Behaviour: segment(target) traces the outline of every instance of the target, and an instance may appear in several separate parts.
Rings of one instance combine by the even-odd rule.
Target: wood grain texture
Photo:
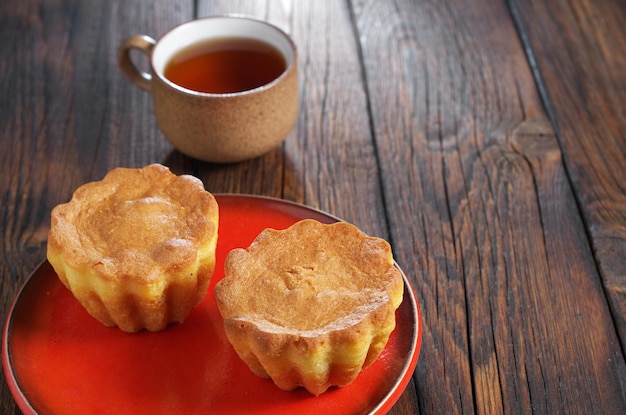
[[[577,201],[584,216],[586,229],[590,237],[598,268],[611,304],[623,347],[626,343],[626,112],[626,25],[626,3],[618,1],[516,1],[511,1],[513,12],[536,66],[536,70],[549,112],[556,126],[567,172],[574,188]],[[560,36],[546,36],[557,31]]]
[[[325,210],[391,242],[396,259],[414,285],[423,315],[423,349],[412,381],[390,415],[445,413],[626,413],[626,261],[626,27],[626,3],[618,1],[465,0],[450,2],[431,0],[259,0],[170,0],[156,1],[4,0],[0,2],[0,201],[0,308],[4,316],[21,283],[44,257],[51,208],[68,199],[79,184],[100,178],[113,167],[137,167],[156,162],[166,164],[176,173],[197,174],[211,192],[256,194],[283,198]],[[297,125],[282,145],[255,160],[223,165],[195,161],[175,151],[155,125],[151,96],[128,83],[117,67],[117,48],[124,38],[141,32],[157,38],[169,29],[192,18],[225,13],[247,14],[271,21],[293,36],[299,48],[300,111]],[[3,378],[0,382],[0,414],[20,414]]]
[[[577,413],[583,406],[599,413],[615,413],[626,409],[622,388],[624,361],[584,229],[562,161],[559,145],[538,96],[532,73],[505,2],[468,1],[455,3],[398,1],[388,2],[354,1],[355,17],[361,36],[366,75],[392,239],[398,242],[399,260],[412,274],[424,312],[424,345],[416,373],[420,412],[463,413]]]

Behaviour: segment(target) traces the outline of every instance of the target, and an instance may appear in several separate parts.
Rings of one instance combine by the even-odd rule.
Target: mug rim
[[[221,14],[219,15],[212,15],[193,19],[172,27],[160,36],[150,54],[150,68],[153,75],[168,86],[182,93],[199,97],[234,97],[247,95],[264,91],[271,88],[282,81],[292,70],[296,65],[298,58],[297,46],[291,36],[278,26],[263,19],[252,16],[241,14]],[[288,43],[293,53],[293,59],[286,66],[279,76],[267,83],[254,88],[241,91],[221,93],[209,92],[204,92],[186,88],[170,80],[164,75],[163,71],[157,71],[155,67],[154,60],[155,52],[158,48],[162,40],[168,36],[173,32],[187,26],[200,22],[215,19],[230,19],[245,20],[265,25],[280,34]],[[288,60],[281,50],[281,55]]]

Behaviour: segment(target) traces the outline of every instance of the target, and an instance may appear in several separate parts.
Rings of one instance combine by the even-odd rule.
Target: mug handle
[[[131,50],[136,49],[142,52],[149,58],[156,43],[154,39],[146,35],[135,35],[125,40],[120,46],[118,53],[118,63],[122,72],[133,84],[146,91],[151,92],[152,88],[152,75],[137,68],[137,67],[132,60],[130,54]]]

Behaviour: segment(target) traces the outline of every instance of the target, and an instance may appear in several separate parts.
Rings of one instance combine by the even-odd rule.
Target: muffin
[[[109,172],[102,181],[87,183],[78,188],[69,202],[55,207],[51,214],[51,226],[48,236],[47,257],[62,283],[67,287],[90,314],[106,326],[117,326],[125,332],[136,332],[143,329],[158,331],[164,329],[169,323],[182,322],[205,295],[214,269],[218,224],[218,206],[214,197],[206,191],[200,179],[188,175],[176,176],[167,168],[157,163],[140,169],[117,168]]]
[[[333,386],[344,386],[350,384],[362,370],[374,362],[386,344],[395,326],[395,311],[402,301],[404,284],[401,274],[395,266],[389,244],[383,239],[365,236],[353,225],[341,222],[329,226],[307,218],[284,230],[264,229],[247,249],[237,248],[228,253],[225,263],[224,278],[215,286],[215,297],[222,317],[227,338],[239,356],[256,375],[272,379],[279,388],[289,391],[301,386],[316,396]]]

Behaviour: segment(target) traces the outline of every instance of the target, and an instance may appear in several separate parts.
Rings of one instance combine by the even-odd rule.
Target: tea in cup
[[[132,83],[152,94],[157,124],[170,143],[181,152],[197,159],[214,162],[236,162],[260,156],[275,147],[284,140],[295,124],[298,111],[298,84],[297,51],[293,40],[282,30],[266,22],[252,18],[237,16],[217,16],[194,20],[174,28],[157,41],[147,35],[136,35],[123,42],[119,50],[119,66]],[[149,56],[150,72],[141,71],[132,60],[130,54],[134,48]]]

